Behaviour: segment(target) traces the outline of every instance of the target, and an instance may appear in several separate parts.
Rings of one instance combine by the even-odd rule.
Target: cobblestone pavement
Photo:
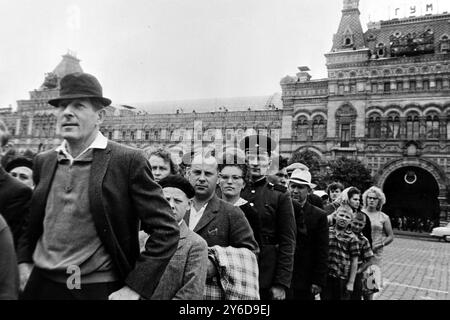
[[[384,249],[382,270],[383,278],[383,287],[380,293],[374,299],[381,300],[450,300],[450,243],[440,242],[436,240],[423,240],[397,237],[392,244],[388,246]]]

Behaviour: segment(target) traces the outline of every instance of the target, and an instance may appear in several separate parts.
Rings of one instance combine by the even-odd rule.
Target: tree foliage
[[[342,157],[332,161],[330,161],[328,165],[329,170],[328,171],[324,178],[329,183],[336,181],[343,183],[345,187],[354,186],[361,190],[363,192],[373,185],[373,179],[369,170],[358,160]]]
[[[303,150],[305,151],[297,152],[293,153],[292,157],[289,159],[288,164],[297,163],[302,163],[308,166],[309,170],[312,172],[318,172],[320,169],[320,159],[318,155],[314,152],[309,150]]]

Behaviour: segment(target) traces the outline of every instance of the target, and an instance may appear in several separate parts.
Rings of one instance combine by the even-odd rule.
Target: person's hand
[[[209,259],[208,260],[207,277],[209,279],[213,277],[217,274],[217,270],[215,265],[213,261]]]
[[[313,296],[317,296],[316,295],[321,293],[321,287],[317,285],[313,284],[311,286],[311,292]]]
[[[272,287],[271,287],[270,291],[272,295],[272,299],[275,300],[285,300],[286,298],[286,293],[284,288],[280,286],[274,286]]]
[[[139,300],[140,296],[139,294],[127,286],[125,286],[121,288],[121,289],[110,294],[108,298],[110,300]]]
[[[353,292],[354,288],[354,284],[353,282],[349,282],[346,284],[346,288],[347,292],[351,292],[349,293]]]
[[[27,283],[33,268],[33,264],[31,263],[22,263],[18,265],[19,272],[20,286],[19,288],[22,293]]]

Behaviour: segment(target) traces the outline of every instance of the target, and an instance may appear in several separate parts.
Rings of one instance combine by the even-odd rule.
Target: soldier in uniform
[[[256,210],[260,218],[262,243],[260,253],[260,267],[259,271],[260,293],[261,299],[266,300],[271,299],[283,301],[286,297],[286,291],[290,286],[292,275],[296,236],[296,226],[291,198],[285,186],[270,183],[266,177],[267,170],[270,166],[272,153],[276,147],[275,142],[268,137],[259,135],[245,137],[240,143],[240,148],[245,151],[246,159],[250,167],[251,179],[242,192],[241,197],[248,201]]]

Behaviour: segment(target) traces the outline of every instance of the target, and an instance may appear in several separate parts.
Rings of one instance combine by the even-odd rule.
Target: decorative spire
[[[352,10],[357,9],[358,11],[359,5],[359,0],[344,0],[343,10]]]
[[[360,20],[360,12],[358,8],[359,4],[359,0],[344,0],[343,5],[342,16],[338,30],[334,37],[333,44],[332,52],[336,51],[349,50],[355,50],[359,49],[366,48],[366,44],[362,27]]]
[[[62,60],[55,68],[52,72],[47,73],[44,82],[41,86],[39,90],[56,89],[59,84],[59,80],[66,75],[72,73],[79,72],[83,72],[83,71],[80,65],[80,60],[76,56],[76,52],[68,50],[66,54],[62,56]]]

